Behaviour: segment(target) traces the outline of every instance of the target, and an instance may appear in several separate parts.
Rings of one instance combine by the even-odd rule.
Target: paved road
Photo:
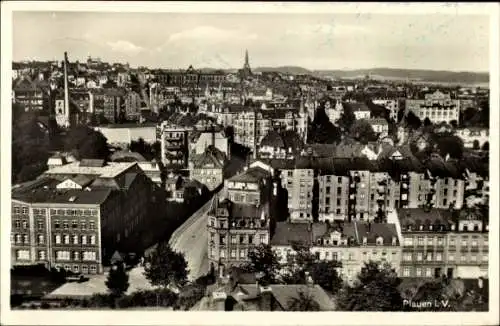
[[[207,253],[208,247],[207,224],[207,214],[211,206],[212,200],[210,200],[190,217],[172,236],[169,242],[171,248],[175,251],[183,253],[188,264],[189,274],[188,276],[189,280],[193,280],[209,272],[209,266]]]

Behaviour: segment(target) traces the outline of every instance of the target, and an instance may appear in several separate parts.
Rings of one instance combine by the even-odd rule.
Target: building
[[[134,121],[138,121],[140,118],[142,106],[143,100],[142,102],[141,96],[140,94],[134,91],[128,91],[124,98],[125,112],[125,118],[128,120]]]
[[[36,81],[33,81],[29,78],[24,76],[13,82],[13,88],[12,92],[13,96],[13,103],[19,104],[23,107],[25,111],[37,111],[48,110],[49,106],[49,94],[47,89],[40,85],[40,83]]]
[[[371,117],[371,111],[368,106],[364,103],[356,102],[347,102],[343,103],[343,106],[349,106],[351,109],[356,119],[356,120],[365,119],[370,119]]]
[[[323,221],[345,220],[348,215],[349,199],[349,190],[350,180],[349,175],[341,175],[341,173],[329,174],[331,173],[324,174],[320,173],[317,178],[319,187],[319,196],[318,215],[319,221],[325,222]]]
[[[436,91],[436,92],[425,95],[425,99],[406,99],[406,112],[412,111],[422,121],[428,118],[432,123],[437,124],[444,122],[449,124],[453,121],[459,122],[460,106],[460,100],[456,99],[451,99],[451,95]]]
[[[248,261],[248,254],[256,245],[269,243],[270,219],[269,203],[252,203],[234,202],[227,198],[221,201],[216,197],[212,203],[212,207],[208,214],[208,256],[211,270],[218,271],[221,276],[225,275],[230,267],[242,265]]]
[[[168,121],[164,121],[160,126],[161,144],[161,158],[162,162],[167,169],[171,168],[184,169],[188,167],[188,156],[189,152],[188,145],[188,133],[191,128],[181,127],[173,124]]]
[[[300,137],[306,141],[307,137],[307,113],[302,106],[300,109],[286,108],[282,109],[268,110],[258,109],[240,112],[233,121],[234,125],[234,141],[251,149],[255,158],[257,156],[258,146],[270,130],[278,129],[295,131]]]
[[[230,156],[230,146],[228,137],[224,133],[223,131],[219,131],[215,129],[203,131],[194,131],[190,133],[189,138],[189,152],[195,154],[203,154],[209,146],[213,146],[223,153],[229,160]]]
[[[255,167],[245,168],[245,171],[234,176],[229,179],[225,180],[225,189],[230,200],[235,203],[242,203],[258,205],[270,201],[272,192],[275,186],[272,183],[272,173],[268,170],[259,166],[253,166]]]
[[[279,130],[270,130],[260,142],[258,147],[257,158],[262,159],[293,159],[300,154],[304,146],[303,142],[299,135],[295,131],[291,130],[277,131]]]
[[[276,230],[271,240],[271,245],[280,257],[280,262],[283,266],[287,266],[295,253],[293,246],[297,244],[308,247],[318,260],[337,261],[342,264],[338,269],[339,274],[345,281],[352,282],[366,262],[372,261],[390,264],[396,273],[400,274],[401,248],[397,232],[396,225],[385,223],[341,222],[332,224],[326,223],[298,224],[278,222],[276,226]],[[282,272],[286,273],[286,268]]]
[[[461,129],[456,129],[455,134],[463,140],[465,148],[481,149],[487,141],[489,143],[489,128],[465,128]]]
[[[419,208],[415,209],[402,209],[397,211],[398,218],[401,224],[401,230],[403,241],[403,249],[401,266],[403,277],[415,277],[430,278],[445,275],[449,277],[472,278],[487,277],[488,255],[488,225],[482,222],[482,218],[468,210],[459,213],[458,218],[449,210],[441,209],[426,210]]]
[[[125,95],[124,91],[120,89],[115,89],[108,88],[104,89],[92,89],[91,92],[92,100],[94,107],[94,112],[96,116],[100,116],[105,118],[108,123],[117,123],[119,120],[124,118],[124,112],[122,111],[122,107],[124,103],[123,99]]]
[[[97,131],[101,132],[106,138],[110,145],[123,148],[128,148],[132,142],[136,142],[142,138],[147,144],[154,144],[157,140],[157,129],[156,124],[152,123],[137,124],[133,123],[127,123],[125,124],[117,124],[103,125],[93,128]]]
[[[224,177],[225,167],[227,163],[227,155],[216,147],[211,145],[209,145],[202,154],[194,154],[189,156],[189,168],[190,178],[199,182],[207,187],[209,191],[212,191],[224,183]]]
[[[366,120],[371,126],[375,133],[379,135],[379,137],[384,137],[388,135],[389,131],[389,125],[385,119],[381,118],[374,118],[372,119],[368,119]]]
[[[325,106],[325,113],[326,113],[328,117],[330,122],[334,124],[341,118],[343,111],[343,105],[340,99],[336,99],[334,104],[332,107],[332,103],[330,101],[326,101]]]
[[[245,50],[245,59],[244,63],[243,68],[238,71],[240,79],[246,79],[252,76],[252,72],[250,67],[249,60],[248,50]]]
[[[397,115],[399,111],[399,99],[381,98],[375,98],[370,101],[374,104],[382,106],[389,110],[389,118],[392,120],[397,121]]]
[[[102,273],[112,253],[116,250],[128,250],[139,251],[143,249],[140,240],[135,238],[135,234],[147,225],[151,203],[162,202],[161,194],[150,180],[135,163],[113,163],[105,164],[99,160],[84,160],[54,167],[46,172],[43,176],[33,181],[12,188],[12,233],[12,265],[43,264],[49,268],[63,268],[78,273],[89,274]]]

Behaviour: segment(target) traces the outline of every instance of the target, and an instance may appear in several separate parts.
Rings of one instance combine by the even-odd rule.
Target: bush
[[[118,308],[141,307],[159,306],[164,307],[172,307],[176,303],[177,299],[177,295],[171,291],[166,289],[161,290],[145,291],[139,291],[122,297],[116,301],[116,305]]]

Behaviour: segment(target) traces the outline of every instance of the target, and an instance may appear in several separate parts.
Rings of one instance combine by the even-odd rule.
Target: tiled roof
[[[251,182],[255,183],[259,182],[263,179],[270,177],[271,175],[269,172],[259,167],[252,167],[241,173],[230,178],[229,181],[238,182]]]
[[[311,225],[307,223],[297,223],[281,222],[277,222],[276,225],[275,232],[271,240],[271,245],[282,246],[286,246],[291,245],[297,242],[308,246],[312,245],[312,232]]]
[[[392,239],[395,238],[396,240],[396,245],[399,245],[398,237],[396,228],[395,224],[385,223],[364,223],[354,222],[355,226],[357,229],[357,233],[359,237],[358,242],[362,243],[364,237],[367,237],[367,245],[375,245],[378,237],[383,237],[383,245],[388,245],[392,244]]]
[[[409,225],[416,226],[423,225],[427,226],[428,225],[445,226],[446,228],[453,223],[452,220],[452,215],[450,211],[446,209],[438,209],[434,208],[428,211],[427,211],[422,208],[401,208],[397,209],[398,217],[403,230]]]

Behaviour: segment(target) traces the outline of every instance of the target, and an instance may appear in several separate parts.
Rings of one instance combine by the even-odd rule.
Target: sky
[[[251,67],[298,66],[310,69],[339,69],[394,68],[462,71],[489,71],[489,16],[437,14],[415,15],[362,14],[221,14],[169,13],[30,12],[13,12],[13,60],[62,60],[64,51],[68,51],[69,61],[84,60],[91,56],[110,62],[128,62],[132,67],[143,66],[154,68],[187,68],[190,64],[197,68],[240,68],[243,64],[245,49],[248,49]]]

